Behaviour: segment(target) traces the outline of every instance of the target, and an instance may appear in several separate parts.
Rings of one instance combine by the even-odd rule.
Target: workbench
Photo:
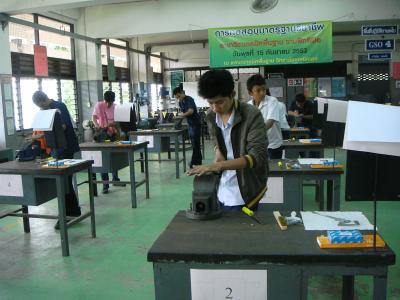
[[[311,152],[317,153],[317,157],[320,158],[324,157],[324,147],[322,142],[318,143],[303,143],[298,140],[284,140],[283,142],[283,146],[285,153],[285,158],[299,158],[301,153],[304,155],[302,156],[307,158],[312,157]]]

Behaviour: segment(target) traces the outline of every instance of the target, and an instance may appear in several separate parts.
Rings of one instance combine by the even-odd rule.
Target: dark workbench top
[[[172,129],[153,129],[151,130],[146,130],[130,131],[128,134],[132,136],[143,135],[153,135],[172,134],[181,134],[188,129],[176,129],[178,130]]]
[[[302,143],[298,140],[291,140],[287,141],[283,141],[283,146],[285,149],[296,148],[322,148],[324,147],[322,143]]]
[[[31,175],[55,175],[72,174],[85,169],[92,165],[93,161],[84,161],[78,164],[66,167],[60,168],[48,168],[42,167],[42,165],[35,161],[22,162],[14,160],[14,161],[7,162],[0,164],[0,174],[8,174]]]
[[[285,231],[280,230],[271,212],[256,212],[257,218],[261,221],[262,226],[241,212],[233,212],[225,213],[219,219],[204,221],[192,220],[185,217],[185,211],[179,211],[167,227],[154,243],[148,253],[148,261],[155,262],[222,263],[233,261],[239,261],[253,264],[267,262],[289,264],[343,264],[356,266],[361,265],[373,265],[377,263],[383,265],[393,265],[395,261],[395,253],[387,246],[376,250],[370,249],[320,249],[315,238],[322,234],[326,235],[326,231],[305,231],[303,225],[295,225],[290,227]]]
[[[87,142],[79,144],[79,146],[81,150],[93,150],[114,149],[125,149],[127,148],[135,150],[136,149],[143,148],[145,144],[147,144],[150,142],[133,142],[130,144],[118,144],[114,142],[103,143],[91,142]]]
[[[343,168],[328,168],[314,169],[309,166],[311,165],[299,165],[302,167],[299,169],[286,169],[286,165],[285,165],[287,162],[292,163],[296,161],[296,159],[271,159],[273,160],[269,160],[269,175],[271,176],[275,175],[294,174],[314,175],[323,174],[343,174],[344,172]],[[278,162],[282,162],[282,167],[278,166]]]

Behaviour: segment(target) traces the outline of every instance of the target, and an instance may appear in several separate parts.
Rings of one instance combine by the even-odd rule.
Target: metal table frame
[[[180,178],[179,164],[183,161],[183,172],[186,172],[186,155],[185,142],[184,135],[185,129],[181,129],[177,130],[145,130],[133,131],[129,132],[130,140],[135,141],[137,136],[153,136],[154,140],[158,139],[157,143],[159,144],[157,149],[148,148],[148,152],[158,152],[158,160],[154,160],[150,159],[149,161],[157,161],[160,163],[163,161],[175,161],[176,169],[176,178]],[[175,145],[180,145],[179,140],[179,136],[183,137],[182,138],[182,153],[183,157],[181,160],[179,157],[179,147],[174,146],[175,159],[161,159],[161,137],[167,137],[171,140],[173,140]]]
[[[81,151],[101,151],[102,153],[103,162],[102,167],[93,166],[93,173],[110,173],[116,170],[110,169],[110,167],[114,161],[119,159],[113,157],[112,153],[126,153],[127,155],[130,175],[130,181],[121,181],[115,182],[111,180],[107,181],[97,180],[93,180],[93,183],[119,183],[130,184],[131,188],[131,204],[132,208],[137,208],[137,203],[136,188],[144,184],[146,185],[146,199],[150,198],[149,191],[149,181],[148,158],[148,142],[134,143],[131,145],[123,145],[119,146],[114,143],[99,143],[89,142],[80,144]],[[135,172],[135,161],[134,151],[144,151],[144,158],[138,160],[144,163],[144,167],[145,179],[137,182]],[[106,165],[105,157],[109,159]],[[122,162],[121,165],[125,166]]]
[[[69,256],[68,227],[89,217],[91,218],[91,232],[92,238],[96,238],[95,217],[94,202],[93,197],[92,172],[91,161],[87,161],[70,167],[57,169],[50,169],[42,168],[38,165],[36,169],[27,170],[23,169],[24,163],[13,161],[9,163],[0,164],[0,174],[14,174],[29,177],[30,180],[49,179],[55,183],[58,206],[58,216],[53,215],[35,214],[29,214],[28,206],[32,205],[36,206],[51,200],[40,201],[38,204],[32,203],[26,205],[26,198],[31,198],[38,193],[36,190],[30,190],[28,197],[20,197],[0,196],[0,204],[20,204],[22,208],[6,211],[0,213],[0,219],[8,216],[23,217],[24,233],[30,233],[30,227],[29,218],[54,219],[59,220],[62,254],[64,256]],[[65,194],[68,177],[75,173],[87,169],[89,188],[89,202],[90,210],[78,217],[66,217]],[[35,162],[28,162],[31,166]],[[19,169],[18,164],[21,164]]]

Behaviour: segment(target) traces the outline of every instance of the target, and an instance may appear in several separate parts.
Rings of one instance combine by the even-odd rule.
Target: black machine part
[[[186,216],[191,219],[202,220],[206,220],[213,219],[219,217],[222,211],[219,205],[217,194],[220,177],[220,175],[215,173],[207,173],[200,176],[195,176],[193,183],[192,201],[190,205],[190,209],[186,211]]]

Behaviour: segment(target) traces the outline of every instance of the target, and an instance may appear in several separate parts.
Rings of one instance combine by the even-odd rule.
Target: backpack
[[[16,155],[16,159],[20,161],[30,161],[34,160],[37,156],[40,156],[41,152],[40,142],[36,140],[32,140],[34,141],[27,142],[23,145]]]

